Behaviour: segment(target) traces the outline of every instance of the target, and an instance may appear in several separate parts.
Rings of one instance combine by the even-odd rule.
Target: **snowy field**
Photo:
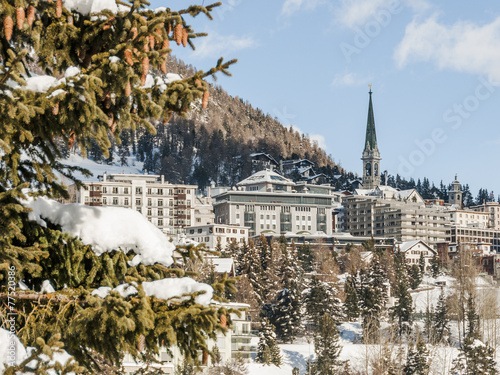
[[[361,343],[362,331],[360,322],[342,323],[339,327],[340,341],[342,348],[339,360],[344,361],[349,360],[351,369],[354,373],[365,374],[370,374],[373,363],[381,362],[383,351],[390,351],[394,359],[400,355],[401,361],[406,361],[406,355],[401,353],[407,349],[391,343],[383,345],[365,345]],[[301,375],[306,373],[307,359],[314,359],[314,347],[312,339],[301,338],[293,344],[283,344],[279,345],[281,351],[283,363],[279,368],[275,366],[267,366],[255,363],[249,364],[249,375],[290,375],[294,367],[299,368]],[[450,295],[453,291],[454,279],[448,276],[441,276],[437,278],[425,277],[418,290],[412,293],[414,308],[416,313],[425,313],[427,306],[435,307],[442,289],[444,289],[445,295]],[[428,346],[428,349],[430,353],[430,375],[445,375],[450,374],[453,359],[459,354],[457,345],[447,346]],[[495,299],[499,310],[500,290],[493,282],[490,277],[478,277],[476,281],[477,290],[478,308],[482,305],[482,301],[489,299]],[[492,319],[488,321],[482,321],[480,329],[483,333],[485,340],[497,346],[496,361],[500,365],[500,319]],[[458,328],[456,322],[450,324],[452,342],[458,342]],[[419,330],[423,332],[423,323],[422,319],[416,319],[415,323]],[[383,328],[388,326],[387,322]],[[437,285],[438,281],[442,285]],[[500,371],[500,366],[496,366]]]

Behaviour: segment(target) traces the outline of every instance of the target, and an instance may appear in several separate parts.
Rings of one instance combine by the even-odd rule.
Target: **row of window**
[[[165,189],[161,188],[155,189],[149,188],[146,190],[148,195],[163,195],[164,192],[171,196],[179,194],[190,194],[192,193],[191,189]],[[129,194],[129,187],[109,187],[110,192],[113,194],[119,194],[121,190],[122,194]],[[135,194],[143,194],[143,188],[141,187],[135,187]],[[91,186],[91,190],[100,191],[100,186]],[[101,191],[105,194],[109,193],[108,192],[108,187],[103,187]]]

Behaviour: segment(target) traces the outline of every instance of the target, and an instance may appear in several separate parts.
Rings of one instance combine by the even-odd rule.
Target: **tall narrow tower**
[[[362,155],[363,167],[363,187],[366,189],[373,189],[381,185],[380,170],[380,161],[381,159],[377,144],[375,125],[373,110],[371,85],[370,84],[369,99],[369,103],[367,125],[366,132],[365,147]]]
[[[461,189],[461,185],[457,178],[457,175],[455,175],[455,179],[452,183],[450,188],[448,192],[449,196],[448,203],[456,205],[462,208],[462,201],[463,193]]]

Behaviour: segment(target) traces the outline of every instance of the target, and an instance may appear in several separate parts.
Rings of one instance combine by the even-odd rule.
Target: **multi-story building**
[[[496,202],[486,202],[476,206],[470,207],[470,209],[477,212],[481,212],[489,214],[488,223],[488,227],[493,228],[500,231],[500,203]]]
[[[186,237],[199,243],[205,243],[206,247],[213,250],[219,245],[224,249],[231,243],[235,243],[239,245],[245,242],[248,242],[248,227],[220,224],[208,224],[206,225],[195,225],[186,228]]]
[[[423,258],[424,262],[424,271],[430,271],[431,267],[431,261],[434,256],[437,256],[437,251],[423,241],[421,240],[415,240],[411,241],[407,241],[397,245],[396,248],[399,251],[404,255],[406,263],[410,265],[420,265],[420,259]]]
[[[147,219],[167,234],[176,234],[183,233],[186,226],[192,225],[194,214],[193,203],[196,197],[196,186],[188,185],[172,184],[164,180],[164,176],[150,175],[113,174],[109,175],[98,176],[98,181],[84,182],[86,188],[73,189],[74,193],[73,202],[94,206],[114,206],[130,208],[142,213]]]
[[[446,241],[446,226],[450,224],[449,215],[443,206],[427,206],[419,194],[413,189],[401,191],[387,186],[380,186],[371,190],[357,190],[357,195],[348,196],[344,198],[345,222],[347,231],[355,236],[368,237],[392,237],[401,242],[416,240],[422,240],[433,246],[437,243]]]
[[[214,197],[214,210],[216,218],[216,223],[237,225],[249,227],[249,237],[256,236],[262,234],[270,235],[278,233],[298,233],[309,234],[320,232],[330,235],[334,231],[333,218],[334,208],[340,205],[340,194],[335,192],[331,186],[301,184],[297,184],[270,170],[262,170],[238,183],[236,188],[222,193]]]

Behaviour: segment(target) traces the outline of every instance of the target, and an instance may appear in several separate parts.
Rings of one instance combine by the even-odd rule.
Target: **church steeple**
[[[369,99],[369,103],[367,124],[366,131],[365,146],[362,157],[363,163],[363,188],[372,189],[381,185],[380,170],[380,161],[381,159],[377,143],[375,125],[373,110],[371,85],[370,84]]]

